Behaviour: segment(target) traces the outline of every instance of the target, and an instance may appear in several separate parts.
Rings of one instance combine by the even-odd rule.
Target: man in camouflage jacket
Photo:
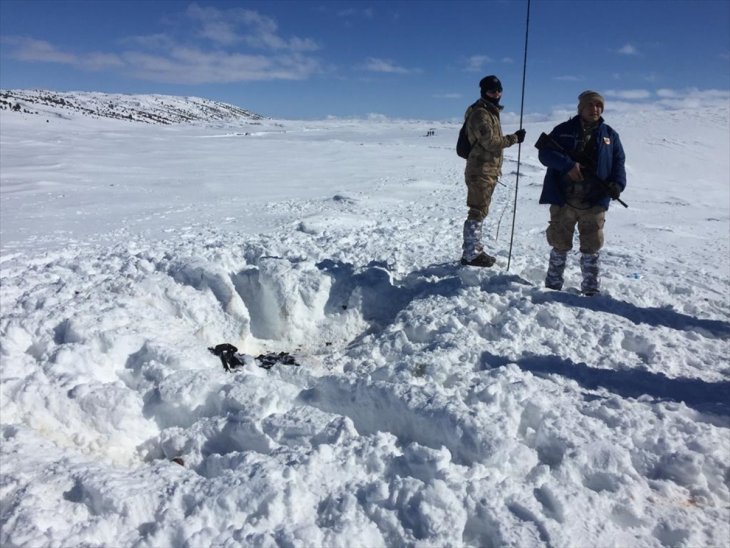
[[[482,242],[482,224],[488,213],[493,192],[500,176],[503,159],[503,149],[524,141],[526,131],[522,129],[511,135],[503,135],[500,120],[500,111],[504,108],[499,103],[502,93],[502,84],[496,76],[490,75],[480,81],[481,98],[467,109],[465,115],[467,136],[472,147],[467,160],[465,171],[465,180],[467,188],[467,197],[468,215],[463,228],[463,252],[460,264],[474,266],[491,267],[496,259],[485,252]]]

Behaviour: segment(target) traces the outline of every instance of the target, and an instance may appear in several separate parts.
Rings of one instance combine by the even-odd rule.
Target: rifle
[[[596,175],[595,168],[589,163],[583,155],[573,152],[567,150],[563,147],[549,135],[543,132],[534,146],[539,150],[545,149],[559,152],[568,156],[574,161],[586,167],[589,173],[600,185],[606,191],[608,187],[608,182],[600,178]],[[625,207],[628,208],[627,204],[619,198],[615,198],[615,200]]]

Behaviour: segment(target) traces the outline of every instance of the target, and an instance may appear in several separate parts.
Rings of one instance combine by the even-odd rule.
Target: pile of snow
[[[464,213],[463,162],[453,152],[458,125],[391,121],[264,122],[255,134],[234,128],[146,126],[86,118],[52,121],[13,112],[0,113],[2,274],[0,330],[2,446],[0,488],[3,545],[102,545],[181,546],[236,545],[721,546],[730,536],[729,276],[730,190],[726,107],[675,112],[648,120],[637,114],[605,117],[621,134],[627,154],[629,210],[614,206],[608,213],[601,297],[580,297],[577,253],[570,254],[566,292],[550,292],[541,287],[547,260],[546,207],[537,205],[543,171],[532,146],[523,146],[516,231],[510,269],[506,272],[517,150],[509,149],[486,229],[499,263],[488,271],[457,266]],[[259,368],[253,362],[228,374],[208,348],[227,341],[244,353],[290,352],[299,364]],[[527,126],[529,143],[553,123]]]
[[[37,114],[49,117],[67,117],[80,115],[98,118],[108,118],[156,124],[169,124],[194,122],[215,123],[243,123],[261,120],[262,116],[232,105],[196,97],[185,97],[162,95],[145,95],[111,94],[95,92],[60,92],[45,90],[0,90],[0,109],[27,114]]]

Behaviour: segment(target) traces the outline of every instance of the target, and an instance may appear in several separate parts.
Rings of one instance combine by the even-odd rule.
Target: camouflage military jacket
[[[467,160],[467,167],[474,169],[478,168],[495,176],[501,175],[501,168],[503,160],[503,149],[513,145],[517,142],[517,137],[513,135],[503,136],[500,119],[500,110],[504,108],[480,99],[468,108],[465,114],[465,120],[467,120],[467,134],[470,142],[474,146]]]

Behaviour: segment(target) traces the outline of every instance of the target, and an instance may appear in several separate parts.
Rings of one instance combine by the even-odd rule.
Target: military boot
[[[464,224],[463,231],[463,251],[461,261],[462,265],[485,267],[490,267],[495,263],[496,259],[484,252],[482,241],[482,221],[473,220],[467,219]]]
[[[580,261],[581,270],[583,278],[581,286],[581,290],[584,295],[591,296],[600,293],[599,259],[599,253],[582,253]]]
[[[567,252],[559,251],[554,248],[551,251],[549,261],[549,265],[545,281],[545,287],[554,290],[558,290],[562,289],[564,281],[564,271],[567,259]]]

